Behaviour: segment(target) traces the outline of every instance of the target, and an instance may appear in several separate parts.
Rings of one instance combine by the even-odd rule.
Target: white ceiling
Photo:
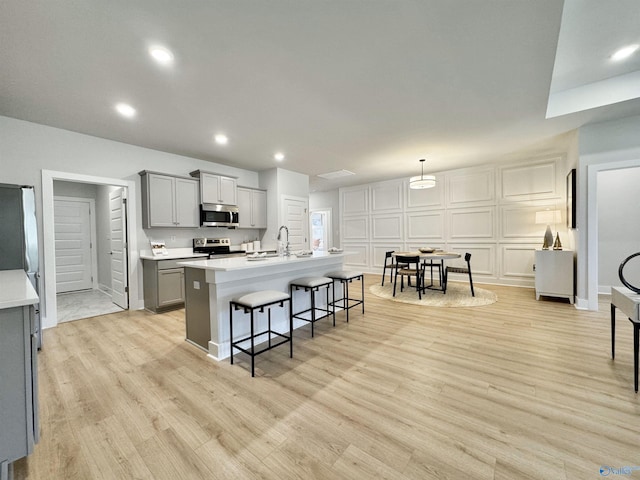
[[[640,114],[640,100],[636,99],[554,118],[545,119],[552,78],[554,92],[640,70],[640,53],[629,63],[613,68],[607,57],[622,44],[640,43],[639,0],[567,0],[564,19],[560,0],[179,0],[84,0],[80,2],[41,0],[3,0],[0,4],[0,114],[132,144],[254,170],[280,167],[309,174],[313,190],[419,174],[419,159],[427,157],[426,173],[531,155],[535,156],[564,151],[575,129],[586,123]],[[156,42],[172,49],[176,59],[172,69],[155,65],[146,50]],[[120,100],[132,104],[139,113],[130,121],[116,115],[112,106]],[[342,169],[357,173],[343,180],[322,180],[314,175]],[[227,147],[213,143],[213,134],[221,130],[230,137]],[[285,161],[277,164],[271,156],[279,149],[287,155]]]

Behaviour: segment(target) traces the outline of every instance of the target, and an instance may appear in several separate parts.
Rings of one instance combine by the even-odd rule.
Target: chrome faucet
[[[277,239],[279,241],[281,241],[282,237],[282,230],[284,229],[286,233],[286,240],[285,247],[283,255],[286,256],[290,256],[290,255],[289,232],[288,227],[284,225],[279,228]]]

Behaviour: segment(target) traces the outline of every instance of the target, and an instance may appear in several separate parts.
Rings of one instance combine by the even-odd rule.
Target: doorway
[[[126,213],[123,208],[124,187],[54,180],[54,218],[57,313],[58,323],[121,311],[128,308],[126,268]]]
[[[100,222],[99,202],[96,197],[97,235],[97,276],[94,271],[94,287],[89,292],[106,295],[111,309],[122,310],[111,302],[112,285],[110,259],[111,240],[110,236],[111,220],[109,213],[110,203],[109,192],[119,189],[132,198],[122,206],[125,220],[122,241],[131,248],[124,249],[122,255],[124,259],[123,278],[129,299],[128,306],[136,309],[140,308],[138,280],[135,266],[138,259],[135,210],[135,181],[42,170],[42,216],[44,261],[40,268],[44,279],[41,294],[41,302],[44,306],[42,328],[54,327],[62,319],[58,318],[58,299],[56,281],[57,273],[56,269],[54,184],[59,181],[72,184],[81,185],[85,188],[92,187],[102,192],[102,205],[106,205],[105,216]],[[101,303],[101,299],[89,299],[86,305],[95,306]],[[96,315],[93,310],[91,312],[83,318]],[[69,302],[75,305],[78,302]],[[75,295],[76,293],[64,294]]]
[[[584,278],[587,282],[582,291],[580,283],[578,283],[578,293],[584,295],[584,300],[580,300],[577,307],[594,311],[598,311],[599,275],[599,238],[598,199],[598,181],[599,173],[605,171],[625,169],[640,167],[640,158],[629,160],[616,160],[611,157],[611,153],[594,155],[591,160],[593,163],[581,167],[585,173],[586,182],[580,186],[580,198],[586,199],[586,206],[579,220],[578,228],[583,228],[584,233],[580,235],[578,249],[586,254],[578,257],[577,273],[579,281]],[[586,228],[580,226],[580,222],[586,223]]]
[[[331,246],[332,233],[331,230],[331,209],[317,209],[310,211],[310,227],[311,249],[315,251],[327,251]]]

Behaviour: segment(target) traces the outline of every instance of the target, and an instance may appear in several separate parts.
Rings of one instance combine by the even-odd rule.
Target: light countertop
[[[236,257],[220,259],[187,261],[181,262],[177,262],[179,266],[209,270],[224,271],[232,271],[236,270],[264,268],[304,262],[311,262],[329,258],[339,258],[349,254],[345,252],[330,254],[326,252],[316,252],[309,256],[296,257],[293,253],[290,257],[267,257],[252,261],[251,257]]]
[[[193,248],[171,248],[167,250],[167,255],[154,256],[151,252],[147,250],[143,250],[140,255],[141,259],[157,261],[160,260],[190,259],[193,258],[205,258],[209,256],[207,254],[199,253],[193,253]]]
[[[39,298],[35,290],[29,280],[24,270],[7,270],[5,271],[0,271],[0,309],[31,305],[39,302]]]

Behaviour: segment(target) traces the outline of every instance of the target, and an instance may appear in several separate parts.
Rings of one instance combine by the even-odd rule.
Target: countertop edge
[[[5,309],[35,304],[39,302],[39,298],[35,290],[31,284],[26,274],[23,270],[8,270],[6,271],[0,271],[0,309]]]

